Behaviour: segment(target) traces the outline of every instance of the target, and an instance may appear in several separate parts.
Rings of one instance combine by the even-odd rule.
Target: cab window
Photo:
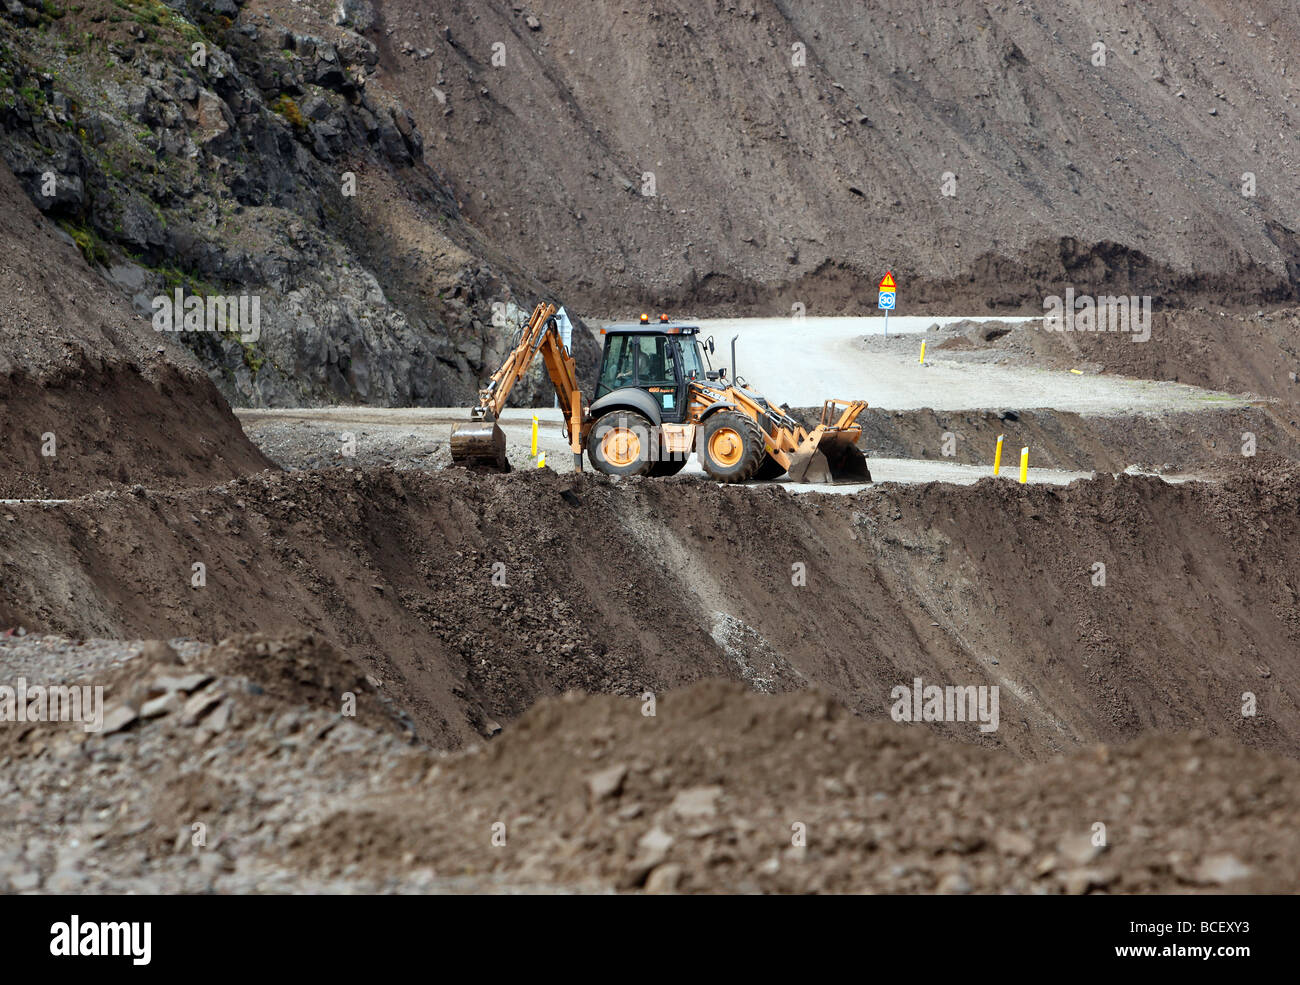
[[[655,386],[670,386],[675,387],[676,383],[672,360],[668,350],[669,338],[662,335],[646,335],[635,338],[635,368],[637,376],[637,384],[642,387]]]
[[[598,398],[622,386],[631,385],[630,378],[632,363],[632,347],[628,345],[629,337],[621,334],[615,334],[608,337],[600,378],[595,396]]]
[[[683,371],[687,379],[695,378],[700,379],[705,379],[706,370],[701,357],[701,348],[698,342],[692,337],[686,336],[681,339],[679,350],[682,356]]]
[[[657,334],[627,335],[609,335],[596,395],[596,399],[621,387],[636,387],[650,392],[667,416],[671,417],[676,407],[677,375],[671,347],[675,340],[671,337]]]

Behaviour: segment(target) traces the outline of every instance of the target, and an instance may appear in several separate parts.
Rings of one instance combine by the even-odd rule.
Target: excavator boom
[[[470,422],[454,426],[451,439],[451,453],[455,464],[493,471],[508,472],[510,468],[506,453],[506,439],[497,422],[513,386],[527,373],[536,357],[540,353],[566,418],[570,441],[575,454],[579,454],[581,428],[587,412],[578,383],[575,362],[563,344],[555,317],[558,309],[553,303],[543,302],[538,304],[521,330],[518,340],[502,365],[479,392],[479,404],[471,412]]]

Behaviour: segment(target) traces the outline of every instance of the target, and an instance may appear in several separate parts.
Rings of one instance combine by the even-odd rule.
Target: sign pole
[[[885,312],[884,335],[888,337],[888,321],[890,311],[895,307],[897,286],[891,272],[887,271],[878,286],[878,308]]]

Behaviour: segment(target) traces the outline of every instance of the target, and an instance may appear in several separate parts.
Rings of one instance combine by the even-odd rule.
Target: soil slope
[[[541,696],[571,689],[634,695],[722,675],[767,692],[817,685],[868,720],[888,717],[892,688],[913,682],[1001,687],[1000,728],[989,736],[962,722],[935,727],[947,735],[1039,757],[1089,741],[1121,741],[1155,730],[1195,728],[1292,755],[1300,754],[1300,704],[1292,684],[1296,677],[1300,475],[1294,466],[1259,462],[1218,484],[1172,486],[1151,477],[1102,478],[1061,489],[986,479],[973,486],[881,486],[853,496],[792,495],[778,488],[725,488],[692,479],[612,482],[533,472],[500,477],[365,470],[261,475],[203,490],[98,494],[61,507],[11,506],[0,515],[0,624],[116,638],[189,636],[213,641],[233,632],[311,631],[333,642],[380,680],[428,742],[450,748],[514,720]],[[1258,714],[1242,714],[1250,692]]]
[[[788,311],[795,300],[817,315],[862,308],[886,267],[900,277],[905,306],[972,302],[1035,307],[1064,287],[1154,295],[1159,306],[1192,299],[1264,300],[1294,297],[1300,210],[1293,125],[1300,74],[1292,56],[1300,40],[1300,11],[1288,0],[1259,0],[1247,12],[1225,0],[1194,0],[1174,6],[1109,0],[1034,0],[993,6],[977,0],[935,0],[909,5],[857,0],[758,0],[740,5],[668,0],[649,6],[612,0],[555,0],[539,3],[379,0],[376,32],[384,77],[410,107],[426,137],[425,156],[448,174],[467,215],[564,296],[617,310],[636,296],[664,304]]]
[[[8,169],[0,165],[0,295],[6,299],[0,311],[0,497],[64,497],[102,488],[140,483],[153,486],[202,485],[273,466],[251,443],[209,378],[183,349],[160,349],[157,333],[86,263],[76,246],[35,210]]]

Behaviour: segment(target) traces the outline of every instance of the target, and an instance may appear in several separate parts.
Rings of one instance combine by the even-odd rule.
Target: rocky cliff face
[[[60,8],[49,0],[5,0],[0,25],[0,152],[35,204],[66,230],[144,316],[155,318],[165,298],[179,300],[173,325],[190,330],[160,333],[163,345],[184,345],[195,353],[232,404],[282,405],[348,402],[430,405],[463,404],[503,355],[516,307],[527,309],[544,290],[465,221],[447,181],[423,161],[423,138],[409,110],[375,77],[380,51],[360,31],[372,28],[375,14],[364,0],[296,5],[284,11],[230,0],[90,0],[76,8]],[[208,302],[244,301],[244,322],[182,321],[183,304],[196,295]],[[596,347],[580,332],[578,356],[589,371]],[[523,400],[545,395],[536,378],[520,387]]]

